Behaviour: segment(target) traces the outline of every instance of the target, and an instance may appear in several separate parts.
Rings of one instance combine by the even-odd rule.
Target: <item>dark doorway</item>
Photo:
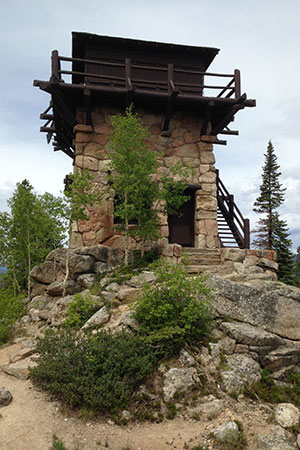
[[[168,215],[169,235],[169,243],[177,243],[185,247],[194,247],[194,225],[195,203],[195,190],[190,188],[185,191],[185,195],[189,196],[189,200],[186,201],[179,209],[176,215]]]

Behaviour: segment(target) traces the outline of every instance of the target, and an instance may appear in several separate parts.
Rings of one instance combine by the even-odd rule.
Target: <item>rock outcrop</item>
[[[245,283],[240,283],[212,275],[209,284],[212,288],[214,292],[214,306],[216,317],[229,318],[252,325],[261,329],[288,339],[300,341],[300,329],[299,325],[300,311],[300,289],[277,282],[265,282],[258,280]]]

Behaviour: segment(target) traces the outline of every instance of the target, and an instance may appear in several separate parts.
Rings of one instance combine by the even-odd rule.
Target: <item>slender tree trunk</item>
[[[127,212],[126,212],[125,223],[125,247],[124,262],[127,267],[128,264],[129,246],[129,228]],[[125,210],[126,210],[127,204],[127,193],[125,193],[124,201],[125,205]]]
[[[71,232],[71,228],[70,227],[69,234],[69,238],[67,250],[66,257],[66,273],[63,282],[63,297],[66,296],[67,282],[69,275],[69,265],[70,247]]]
[[[142,259],[144,257],[145,249],[145,238],[143,237],[141,241],[141,255]]]
[[[16,298],[18,286],[18,283],[16,277],[15,267],[15,263],[14,259],[13,254],[11,256],[12,260],[11,271],[12,269],[13,281],[13,288],[14,298]]]
[[[129,233],[128,220],[126,217],[125,222],[125,247],[124,262],[126,266],[128,265],[129,253]]]
[[[29,221],[29,216],[27,211],[27,250],[28,256],[27,254],[28,261],[27,259],[28,267],[27,282],[27,286],[28,298],[30,298],[31,289],[30,288],[30,279],[31,261],[31,249],[30,240]]]

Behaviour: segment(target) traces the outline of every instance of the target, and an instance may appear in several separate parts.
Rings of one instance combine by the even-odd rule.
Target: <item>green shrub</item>
[[[30,376],[34,382],[49,391],[69,406],[74,408],[90,410],[96,413],[118,413],[121,407],[126,409],[134,391],[153,370],[156,363],[156,357],[152,350],[142,341],[140,337],[124,333],[113,335],[103,331],[96,335],[77,336],[73,330],[60,329],[58,333],[49,330],[43,338],[38,339],[37,350],[40,356],[36,366],[31,371]]]
[[[63,325],[67,328],[73,328],[79,330],[84,324],[95,312],[99,310],[99,305],[89,295],[85,297],[81,294],[75,294],[73,300],[68,306],[66,314],[66,319]]]
[[[14,297],[10,291],[5,289],[1,289],[0,292],[0,346],[5,343],[10,339],[14,323],[19,318],[25,313],[26,307],[23,300],[23,296]]]
[[[279,403],[290,402],[300,407],[300,372],[293,373],[288,376],[285,381],[290,384],[286,386],[278,386],[275,382],[270,371],[267,369],[263,369],[261,373],[261,380],[253,384],[250,389],[246,389],[245,391],[247,395],[254,399],[258,397],[263,400],[267,402],[274,403]]]
[[[153,345],[162,345],[168,353],[176,351],[187,342],[197,341],[209,334],[212,326],[211,296],[209,288],[204,283],[201,275],[193,277],[188,274],[187,267],[183,264],[175,266],[164,261],[160,261],[154,265],[157,278],[157,282],[155,285],[145,284],[141,297],[136,306],[134,314],[140,325],[140,331],[145,336],[145,341]]]
[[[61,440],[54,434],[53,433],[52,440],[52,445],[55,450],[67,450],[62,440]]]

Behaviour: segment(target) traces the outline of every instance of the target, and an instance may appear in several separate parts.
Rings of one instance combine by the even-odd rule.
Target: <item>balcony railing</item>
[[[58,50],[52,51],[52,71],[50,81],[59,83],[63,82],[72,84],[73,79],[79,80],[74,84],[94,85],[98,85],[117,88],[124,88],[128,90],[140,90],[171,94],[180,91],[180,95],[214,97],[214,98],[239,99],[241,95],[240,71],[235,69],[233,74],[225,74],[205,72],[197,70],[179,67],[173,64],[158,65],[134,62],[128,58],[123,61],[105,61],[89,59],[67,57],[59,55]],[[74,65],[80,68],[77,70],[71,70]],[[71,63],[72,67],[65,67],[66,63]],[[217,78],[219,83],[209,82]]]

